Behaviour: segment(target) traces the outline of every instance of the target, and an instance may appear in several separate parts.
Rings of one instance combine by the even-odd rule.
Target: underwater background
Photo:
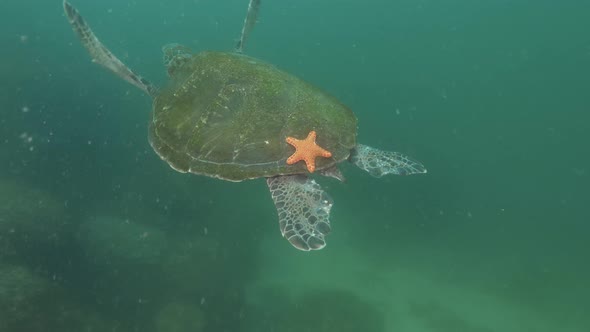
[[[428,167],[428,174],[376,179],[350,165],[341,165],[347,180],[317,179],[334,200],[327,248],[316,252],[299,252],[281,237],[274,205],[263,179],[234,183],[175,172],[153,152],[146,139],[151,98],[92,62],[65,18],[60,0],[0,1],[0,332],[41,331],[249,331],[500,332],[590,331],[589,154],[590,127],[590,3],[582,1],[518,0],[474,1],[470,0],[262,1],[259,20],[244,51],[317,85],[349,106],[359,118],[358,142],[410,155]],[[249,1],[245,0],[92,1],[72,0],[100,39],[129,66],[160,86],[167,80],[160,47],[173,41],[195,50],[232,50],[239,35]]]

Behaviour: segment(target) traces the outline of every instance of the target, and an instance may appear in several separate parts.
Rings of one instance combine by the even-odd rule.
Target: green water
[[[539,332],[552,331],[581,332],[590,331],[589,167],[590,47],[590,6],[581,1],[477,1],[457,0],[277,1],[263,0],[258,23],[246,47],[246,54],[268,61],[328,91],[354,110],[359,120],[359,141],[371,146],[403,152],[426,164],[427,175],[375,179],[351,165],[343,165],[346,183],[324,178],[317,179],[335,201],[331,216],[332,230],[324,250],[309,253],[298,251],[280,236],[275,209],[263,179],[236,183],[177,173],[153,153],[146,139],[151,99],[91,62],[63,16],[61,0],[19,2],[0,1],[0,309],[0,331],[144,331],[149,332],[212,331]],[[238,39],[248,0],[92,1],[73,1],[100,38],[133,69],[160,85],[167,80],[160,50],[168,42],[180,42],[196,50],[230,50]]]

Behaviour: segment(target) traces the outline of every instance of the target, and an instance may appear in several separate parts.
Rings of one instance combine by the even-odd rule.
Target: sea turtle
[[[149,129],[149,141],[156,153],[176,171],[204,175],[230,181],[265,178],[277,211],[281,234],[296,248],[304,251],[322,249],[325,245],[325,236],[331,231],[329,216],[333,201],[309,175],[314,172],[344,180],[336,164],[347,160],[376,177],[391,174],[407,175],[427,172],[423,165],[400,153],[383,151],[356,143],[357,120],[352,111],[333,97],[313,86],[263,61],[242,54],[245,42],[255,23],[261,0],[250,0],[241,35],[234,52],[205,51],[195,54],[186,47],[176,44],[163,46],[164,60],[171,81],[162,90],[131,70],[102,44],[76,9],[65,0],[63,4],[67,18],[94,61],[145,92],[153,98],[153,109]]]

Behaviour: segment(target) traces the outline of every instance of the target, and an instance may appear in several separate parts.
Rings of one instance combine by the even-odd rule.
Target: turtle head
[[[173,76],[178,69],[184,65],[184,63],[192,57],[192,51],[187,47],[176,43],[172,43],[166,45],[162,47],[164,65],[166,66],[167,70],[169,76]]]

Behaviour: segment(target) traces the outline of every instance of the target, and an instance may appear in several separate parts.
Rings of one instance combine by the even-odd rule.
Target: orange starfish
[[[327,151],[315,143],[316,135],[316,131],[311,131],[306,138],[302,140],[296,139],[292,137],[287,137],[285,141],[295,147],[296,151],[288,158],[286,162],[290,165],[302,160],[306,163],[307,168],[310,173],[313,173],[315,169],[315,157],[323,157],[328,158],[332,156],[331,152]]]

